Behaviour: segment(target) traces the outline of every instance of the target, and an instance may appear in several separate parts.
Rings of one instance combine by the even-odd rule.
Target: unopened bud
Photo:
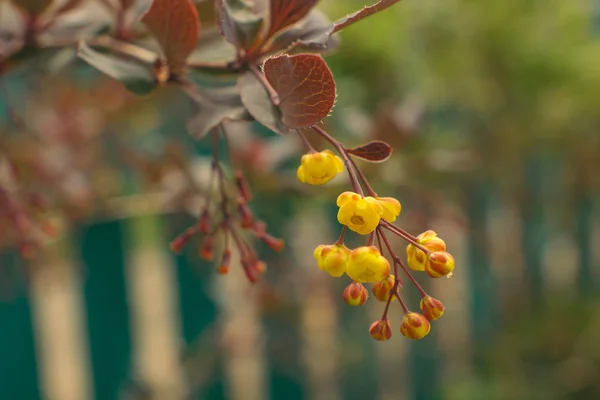
[[[276,238],[269,234],[264,234],[261,238],[262,241],[273,250],[277,252],[279,252],[283,249],[284,245],[284,241],[281,239]]]
[[[223,253],[221,263],[217,270],[218,273],[223,275],[228,273],[230,268],[231,258],[231,251],[227,248]]]
[[[429,254],[425,266],[425,271],[430,277],[437,278],[446,276],[452,273],[454,269],[454,261],[453,257],[450,253],[443,251],[437,251]]]
[[[436,232],[432,230],[427,230],[416,237],[417,243],[431,252],[442,251],[446,251],[446,244],[442,239],[438,237]],[[411,269],[418,271],[424,271],[427,258],[427,254],[422,250],[413,244],[409,244],[406,249],[408,265]]]
[[[251,211],[248,206],[241,197],[238,201],[238,205],[237,209],[240,217],[240,224],[242,228],[249,228],[253,227],[254,219]]]
[[[430,323],[425,316],[414,312],[410,312],[405,314],[402,320],[400,328],[402,335],[415,340],[420,340],[428,334],[430,330]]]
[[[208,209],[205,209],[200,216],[197,223],[197,227],[198,231],[204,233],[208,233],[210,230],[210,215]]]
[[[252,196],[249,186],[243,176],[241,171],[237,170],[235,173],[235,177],[236,185],[239,191],[241,196],[243,197],[246,202],[248,202],[251,200]]]
[[[170,249],[175,253],[180,253],[185,245],[193,235],[196,232],[194,228],[188,228],[188,229],[174,239],[170,244]]]
[[[213,254],[215,242],[214,236],[207,236],[203,242],[199,250],[199,256],[203,259],[207,261],[211,261],[215,255]]]
[[[343,292],[343,298],[346,304],[353,306],[359,306],[363,304],[367,301],[368,297],[368,291],[362,284],[357,282],[353,282],[346,287]]]
[[[443,315],[445,307],[442,302],[437,299],[430,296],[426,296],[421,299],[420,304],[420,308],[423,312],[423,314],[427,319],[431,321],[435,320],[439,318]]]
[[[372,288],[372,292],[377,299],[383,302],[387,302],[391,294],[391,291],[394,286],[395,280],[395,275],[389,275],[388,277],[382,280],[375,283]]]
[[[390,322],[387,318],[383,320],[379,320],[372,323],[369,329],[369,332],[372,338],[379,341],[385,341],[390,339],[392,335],[392,330]]]

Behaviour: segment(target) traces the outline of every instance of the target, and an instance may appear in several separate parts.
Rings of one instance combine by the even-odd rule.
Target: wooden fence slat
[[[0,287],[0,399],[36,400],[41,398],[38,378],[35,340],[32,323],[32,305],[28,295],[24,264],[15,253],[0,253],[0,274],[3,278]]]
[[[130,377],[131,357],[131,340],[129,322],[129,309],[125,277],[125,256],[123,238],[123,221],[108,221],[80,227],[77,234],[83,267],[85,304],[92,370],[94,381],[94,396],[96,400],[108,400],[117,399],[128,383]]]

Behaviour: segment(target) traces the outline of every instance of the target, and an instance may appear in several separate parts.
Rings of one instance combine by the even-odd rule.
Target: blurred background
[[[237,267],[227,277],[215,274],[215,266],[199,259],[195,242],[181,256],[170,253],[167,243],[190,224],[199,201],[185,189],[189,171],[202,186],[209,168],[210,145],[190,139],[185,126],[192,113],[188,100],[175,89],[166,88],[144,97],[134,97],[120,85],[72,58],[74,49],[42,51],[0,77],[0,155],[19,164],[28,184],[21,196],[50,196],[54,207],[38,211],[60,231],[27,258],[5,245],[0,252],[0,400],[223,399],[244,400],[461,399],[600,399],[600,133],[600,3],[596,0],[406,0],[341,32],[341,46],[326,57],[337,81],[338,99],[332,116],[325,122],[329,132],[350,146],[374,139],[387,140],[395,149],[392,159],[382,164],[359,164],[380,194],[399,198],[404,209],[397,223],[415,235],[429,228],[437,231],[457,260],[452,279],[418,279],[432,295],[444,302],[447,311],[424,340],[414,342],[400,336],[401,309],[389,312],[394,331],[390,342],[373,342],[368,333],[369,324],[380,317],[384,305],[372,297],[363,307],[351,308],[340,297],[348,278],[333,279],[317,268],[311,252],[320,243],[334,243],[339,233],[334,198],[349,186],[343,177],[322,188],[300,188],[294,178],[302,148],[295,138],[277,136],[256,125],[234,124],[230,133],[254,191],[253,211],[288,243],[281,255],[260,248],[270,268],[263,282],[252,286]],[[322,0],[318,8],[334,19],[364,6],[364,0]],[[405,288],[412,309],[418,309],[418,295]],[[405,244],[398,240],[394,245],[402,254]],[[0,243],[11,241],[0,231]]]

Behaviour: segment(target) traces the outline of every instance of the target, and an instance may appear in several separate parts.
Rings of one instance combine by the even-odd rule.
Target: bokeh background
[[[5,248],[0,255],[0,400],[222,399],[245,400],[445,399],[468,400],[600,399],[600,208],[600,3],[596,0],[406,0],[341,32],[340,48],[326,58],[336,77],[339,95],[333,115],[326,122],[327,129],[350,146],[379,138],[395,146],[393,158],[384,164],[360,164],[379,193],[400,198],[404,209],[397,223],[414,234],[433,228],[447,243],[458,264],[452,279],[420,279],[428,291],[446,304],[446,313],[424,340],[414,342],[400,336],[401,309],[392,308],[393,339],[375,343],[368,334],[369,323],[378,318],[384,305],[373,298],[362,308],[346,307],[340,296],[348,278],[333,279],[317,269],[311,253],[317,244],[333,242],[339,233],[333,198],[348,185],[342,177],[322,188],[302,188],[293,180],[302,146],[293,137],[279,137],[255,125],[231,126],[236,152],[243,158],[254,193],[253,209],[288,245],[281,255],[261,249],[270,269],[262,283],[251,286],[238,268],[225,277],[214,274],[215,266],[199,259],[195,242],[183,256],[169,253],[168,242],[193,220],[179,205],[193,214],[199,206],[185,191],[187,177],[180,166],[185,157],[199,185],[206,181],[210,146],[187,137],[186,122],[192,112],[184,95],[168,88],[140,99],[72,57],[68,50],[47,52],[17,66],[0,79],[0,139],[9,157],[50,172],[32,183],[34,190],[53,191],[63,213],[48,216],[63,229],[28,260]],[[334,19],[364,6],[364,0],[323,0],[318,7]],[[417,294],[405,288],[413,309],[418,307]],[[403,253],[403,242],[393,243]]]

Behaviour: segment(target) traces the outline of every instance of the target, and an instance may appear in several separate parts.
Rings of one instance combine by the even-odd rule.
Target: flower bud
[[[334,244],[332,245],[324,245],[318,246],[314,253],[315,258],[317,259],[319,268],[329,273],[333,277],[341,277],[346,271],[347,262],[350,251],[344,244]]]
[[[211,261],[213,258],[213,254],[215,242],[214,236],[207,236],[203,242],[199,250],[199,256],[203,259],[207,261]]]
[[[199,232],[204,233],[208,233],[210,230],[210,215],[208,209],[205,209],[202,213],[198,220],[197,224],[197,228]]]
[[[387,259],[381,255],[376,246],[362,246],[351,251],[347,261],[346,271],[347,275],[356,282],[376,282],[385,279],[390,273],[390,265]]]
[[[430,330],[430,323],[425,316],[414,312],[410,312],[405,314],[402,320],[400,328],[402,335],[412,339],[419,340],[426,336]]]
[[[454,261],[453,257],[450,253],[443,251],[437,251],[429,254],[425,266],[425,271],[430,277],[437,278],[441,277],[446,276],[452,273],[454,269]]]
[[[438,251],[445,251],[446,247],[445,243],[441,238],[437,237],[437,233],[432,230],[427,230],[416,237],[417,243],[431,252]],[[424,271],[427,258],[427,255],[420,249],[413,244],[409,244],[406,249],[408,264],[411,269],[418,271]]]
[[[297,177],[300,182],[315,185],[321,185],[326,183],[332,179],[337,175],[344,170],[344,166],[343,161],[330,150],[323,150],[325,151],[309,153],[302,156],[301,160],[301,164],[297,170]]]
[[[254,222],[254,218],[251,211],[246,203],[242,197],[238,201],[238,205],[237,210],[240,217],[240,226],[243,228],[251,228]]]
[[[250,189],[240,170],[235,171],[235,179],[236,185],[241,195],[247,203],[251,200],[252,196]]]
[[[430,296],[426,296],[421,299],[420,304],[420,308],[423,312],[423,315],[430,321],[436,320],[442,316],[445,308],[442,302],[437,299]]]
[[[227,248],[223,253],[222,260],[220,265],[217,270],[218,273],[222,275],[226,274],[229,272],[231,260],[231,251]]]
[[[372,338],[376,340],[381,341],[389,340],[392,335],[392,330],[391,325],[389,320],[385,319],[386,320],[379,320],[372,323],[369,329],[369,332]]]
[[[395,282],[395,275],[389,275],[388,277],[382,280],[375,283],[372,288],[372,292],[377,299],[383,302],[389,301],[388,300]]]
[[[283,249],[284,245],[284,241],[282,239],[276,238],[269,234],[266,233],[261,236],[261,240],[269,247],[273,250],[277,252],[279,252]]]
[[[343,298],[346,304],[353,306],[358,306],[363,304],[367,301],[368,297],[368,291],[362,284],[357,282],[353,282],[346,287],[343,292]]]

